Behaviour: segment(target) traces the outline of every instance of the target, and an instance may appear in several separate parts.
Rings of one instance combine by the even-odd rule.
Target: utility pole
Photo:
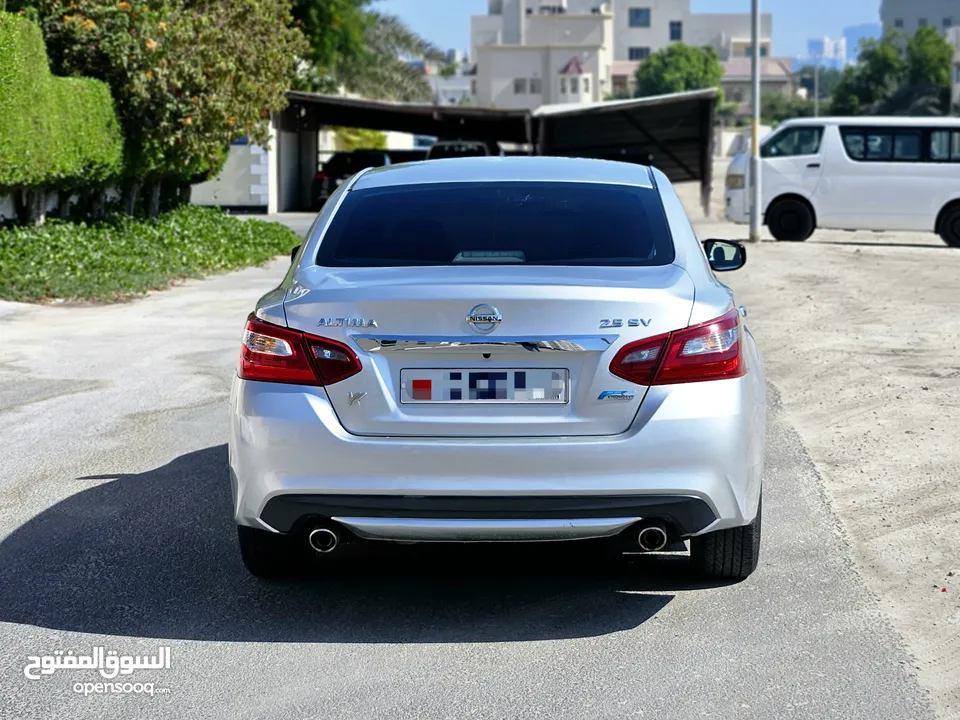
[[[819,67],[822,55],[818,54],[815,56],[816,62],[815,61],[814,84],[814,116],[819,118]]]
[[[753,242],[760,242],[761,216],[762,212],[761,201],[761,169],[759,141],[760,112],[761,104],[760,59],[760,23],[759,0],[752,0],[752,45],[751,64],[752,86],[752,132],[750,174],[751,184],[750,223],[749,240]]]

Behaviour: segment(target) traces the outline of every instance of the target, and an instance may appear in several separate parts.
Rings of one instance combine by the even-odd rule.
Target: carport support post
[[[750,222],[749,241],[754,242],[760,242],[761,214],[761,168],[759,150],[759,132],[761,99],[760,66],[760,23],[759,0],[752,0],[752,44],[751,65],[752,87],[752,132],[750,172],[751,184]]]

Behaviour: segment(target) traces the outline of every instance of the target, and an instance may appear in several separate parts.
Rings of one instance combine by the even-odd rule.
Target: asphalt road
[[[443,548],[353,548],[330,576],[266,585],[248,576],[240,563],[230,513],[226,467],[227,395],[244,318],[257,297],[276,283],[285,267],[281,263],[202,281],[127,304],[103,307],[0,306],[0,432],[4,453],[0,471],[0,718],[416,718],[933,718],[907,657],[853,567],[813,466],[771,388],[762,567],[745,583],[702,587],[689,582],[682,559],[668,557],[627,563],[598,562],[590,547],[569,555],[554,548],[453,551]],[[85,655],[97,645],[124,654],[153,654],[163,645],[172,648],[170,669],[137,671],[129,679],[169,690],[152,696],[82,696],[73,684],[101,680],[94,670],[66,670],[32,681],[23,675],[27,658],[71,650]]]

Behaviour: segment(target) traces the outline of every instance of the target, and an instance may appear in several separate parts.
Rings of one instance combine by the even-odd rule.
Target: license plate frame
[[[566,368],[448,368],[403,368],[400,372],[400,403],[404,405],[535,405],[567,405],[570,400],[570,371]],[[429,394],[424,388],[422,382],[430,382]],[[549,376],[551,388],[542,386]],[[469,397],[469,394],[481,394],[485,397]],[[414,380],[422,384],[414,388]],[[456,397],[456,389],[460,389],[460,396]],[[544,397],[536,397],[541,390]]]

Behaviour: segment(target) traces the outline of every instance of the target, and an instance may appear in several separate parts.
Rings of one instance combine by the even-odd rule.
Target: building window
[[[630,47],[628,50],[628,56],[629,60],[634,61],[647,60],[650,55],[650,47]]]
[[[671,21],[669,27],[670,41],[682,41],[682,21]]]
[[[739,89],[733,90],[732,97],[733,101],[737,103],[743,103],[743,91]]]
[[[765,46],[761,46],[760,49],[760,57],[766,57],[768,53],[768,48]]]
[[[903,29],[904,25],[904,22],[902,18],[898,18],[894,19],[894,28],[897,29]]]
[[[583,81],[583,93],[587,95],[590,91],[589,78],[584,76]]]
[[[927,25],[927,19],[925,18],[919,18],[918,23],[918,27],[923,27]]]
[[[651,24],[651,12],[649,8],[630,8],[628,17],[629,27],[636,28],[649,28]]]
[[[566,78],[562,77],[560,79],[560,91],[562,94],[566,94],[567,90],[566,85]]]
[[[942,23],[944,28],[947,29],[952,27],[953,25],[953,19],[950,17],[944,17]]]
[[[514,94],[526,94],[527,90],[527,80],[524,78],[515,78],[514,81]]]
[[[571,94],[577,94],[579,91],[579,85],[577,77],[570,77],[570,90]]]
[[[955,67],[955,81],[956,83],[960,83],[960,65],[956,66]]]
[[[529,90],[530,94],[541,94],[542,91],[541,86],[541,80],[538,78],[531,78],[529,81]]]

